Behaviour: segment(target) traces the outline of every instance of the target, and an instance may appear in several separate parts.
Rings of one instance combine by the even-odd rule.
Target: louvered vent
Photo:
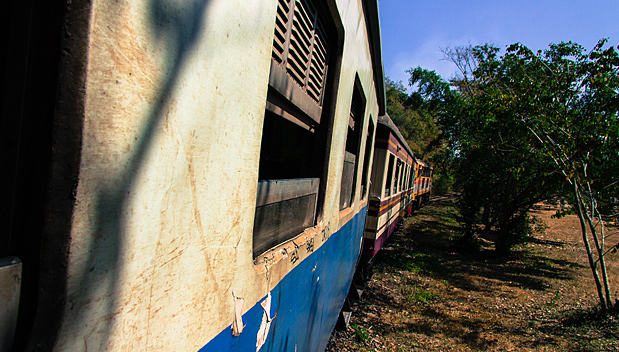
[[[317,10],[310,0],[280,0],[277,12],[272,56],[274,60],[285,69],[287,74],[317,103],[321,104],[322,95],[326,72],[326,63],[328,50],[327,43],[327,36],[319,18]]]
[[[284,54],[287,41],[287,34],[289,30],[289,26],[288,26],[290,14],[289,0],[279,0],[276,19],[275,30],[275,34],[273,44],[273,50],[272,55],[274,60],[279,63],[283,63],[284,59]]]

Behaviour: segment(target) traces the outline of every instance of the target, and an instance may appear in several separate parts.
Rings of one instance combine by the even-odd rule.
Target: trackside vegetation
[[[372,279],[368,283],[360,300],[352,303],[351,324],[347,330],[334,332],[327,350],[335,352],[382,351],[619,351],[619,314],[608,314],[597,309],[597,297],[591,290],[592,284],[584,247],[581,242],[578,217],[575,213],[558,219],[552,216],[560,206],[546,204],[531,211],[546,225],[545,230],[535,234],[506,257],[496,257],[492,243],[482,236],[478,251],[462,251],[457,244],[459,227],[453,216],[457,211],[454,196],[437,196],[406,220],[380,251],[375,260]],[[619,257],[608,257],[609,276],[619,275]]]
[[[436,187],[458,191],[458,219],[462,227],[461,246],[476,247],[480,234],[493,239],[496,253],[507,256],[517,245],[524,242],[540,223],[530,215],[534,205],[542,201],[554,201],[562,205],[557,211],[557,217],[573,214],[578,216],[582,238],[602,311],[612,308],[617,297],[613,297],[604,257],[614,254],[619,247],[619,235],[608,226],[616,220],[619,210],[619,47],[609,46],[606,38],[589,50],[573,42],[550,44],[546,50],[533,51],[518,42],[502,49],[489,44],[442,49],[446,58],[457,66],[460,73],[447,81],[434,72],[419,67],[408,70],[413,93],[407,94],[402,84],[387,81],[388,111],[415,152],[428,157],[435,169]]]

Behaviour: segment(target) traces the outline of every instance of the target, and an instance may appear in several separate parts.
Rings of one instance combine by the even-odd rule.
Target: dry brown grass
[[[618,314],[602,315],[596,310],[597,296],[580,236],[578,220],[575,215],[553,220],[554,210],[543,208],[533,213],[549,226],[544,233],[540,233],[518,249],[508,258],[496,258],[490,242],[483,242],[480,251],[473,253],[463,253],[452,245],[458,230],[451,199],[443,198],[433,202],[405,222],[400,230],[376,258],[373,277],[367,287],[361,300],[355,304],[351,324],[347,331],[334,332],[327,351],[619,351],[619,318]],[[611,283],[616,298],[619,281],[619,256],[614,254],[607,258]]]

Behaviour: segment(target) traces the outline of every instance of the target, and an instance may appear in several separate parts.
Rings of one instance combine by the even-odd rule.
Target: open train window
[[[406,190],[408,189],[408,183],[409,165],[407,164],[406,163],[405,168],[404,176],[403,178],[404,182],[403,189]]]
[[[398,191],[402,191],[404,175],[404,169],[405,165],[404,163],[400,161],[400,166],[401,164],[400,171],[399,182],[398,187]]]
[[[412,185],[410,181],[410,176],[412,171],[412,167],[410,164],[408,167],[407,176],[406,174],[407,179],[406,183],[407,187],[407,189],[410,189]]]
[[[362,179],[362,183],[361,198],[365,198],[367,191],[369,187],[368,183],[369,171],[369,161],[373,145],[374,126],[370,115],[367,133],[365,150],[364,159]]]
[[[314,226],[321,209],[320,200],[324,192],[325,165],[329,151],[328,142],[332,123],[333,99],[339,73],[343,32],[341,22],[337,16],[316,0],[279,0],[276,15],[269,81],[260,153],[256,207],[253,234],[253,254],[254,258],[267,250],[300,234],[304,229]]]
[[[360,145],[364,120],[366,100],[362,90],[360,82],[358,77],[356,77],[353,92],[347,134],[340,192],[340,210],[350,207],[354,200],[356,184],[358,159],[360,152]]]
[[[393,192],[394,195],[398,193],[398,188],[400,169],[400,160],[398,159],[396,159],[396,165],[394,177]]]
[[[398,187],[400,178],[401,160],[399,159],[397,159],[396,167],[395,171],[393,189],[393,193],[394,195],[398,193]]]
[[[390,196],[391,194],[391,188],[393,175],[394,159],[394,155],[389,155],[389,160],[387,172],[385,182],[385,196]]]

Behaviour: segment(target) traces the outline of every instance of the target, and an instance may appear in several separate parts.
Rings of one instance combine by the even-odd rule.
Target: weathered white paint
[[[253,306],[294,267],[283,250],[294,246],[290,242],[271,252],[273,259],[254,264],[252,256],[252,234],[259,155],[277,0],[254,2],[235,0],[152,1],[94,0],[91,26],[82,155],[70,244],[67,306],[56,350],[141,350],[174,351],[197,350],[233,322],[235,295],[244,299],[244,312]],[[356,199],[352,209],[339,212],[339,189],[347,124],[355,78],[358,74],[367,100],[363,130],[367,129],[370,115],[376,124],[378,109],[374,80],[370,50],[360,0],[336,0],[345,33],[329,170],[322,223],[294,240],[300,244],[314,237],[316,249],[321,245],[323,231],[331,235],[366,203],[360,202],[361,170],[357,173]],[[362,168],[366,139],[362,138],[358,168]],[[300,250],[301,260],[310,253]]]

